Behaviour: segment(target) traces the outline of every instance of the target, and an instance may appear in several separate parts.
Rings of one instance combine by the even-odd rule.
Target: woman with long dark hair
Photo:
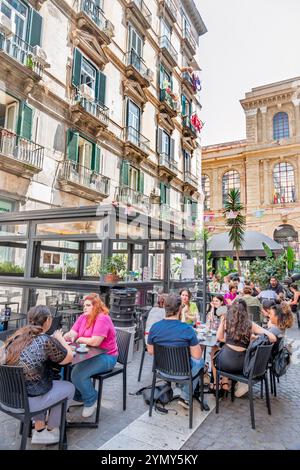
[[[182,302],[182,307],[181,311],[182,321],[186,323],[191,325],[195,325],[196,323],[199,312],[198,311],[197,305],[196,303],[191,301],[192,294],[190,290],[185,288],[180,291],[180,295]]]
[[[48,361],[51,361],[62,365],[67,364],[72,361],[72,350],[64,339],[61,332],[57,330],[51,337],[46,334],[50,327],[52,322],[51,311],[45,306],[35,306],[30,309],[28,313],[29,324],[19,329],[5,341],[4,345],[5,351],[5,364],[15,366],[22,366],[24,370],[25,381],[29,402],[29,406],[31,411],[49,407],[54,403],[65,398],[73,399],[75,389],[72,383],[61,380],[52,380],[52,376]],[[32,444],[53,444],[59,442],[59,430],[61,410],[61,404],[51,408],[46,426],[44,414],[34,416],[35,428],[33,432],[32,439]]]
[[[91,293],[84,298],[84,312],[76,321],[69,332],[64,335],[65,339],[74,342],[88,346],[106,349],[106,353],[94,357],[88,361],[80,363],[74,366],[72,370],[71,379],[76,388],[74,399],[70,406],[84,406],[82,413],[82,417],[89,417],[94,413],[97,407],[97,392],[93,385],[91,377],[98,373],[108,372],[113,369],[117,361],[118,355],[118,349],[116,341],[116,332],[107,308],[97,293]]]
[[[257,335],[266,334],[272,343],[276,342],[276,336],[272,333],[253,322],[249,319],[247,307],[246,303],[241,298],[228,308],[226,318],[222,317],[220,325],[217,334],[217,340],[225,343],[222,349],[217,354],[215,358],[215,364],[216,368],[234,374],[242,374],[244,362],[245,354],[250,342],[252,334]],[[222,383],[222,389],[228,392],[229,388],[228,379],[223,376]]]

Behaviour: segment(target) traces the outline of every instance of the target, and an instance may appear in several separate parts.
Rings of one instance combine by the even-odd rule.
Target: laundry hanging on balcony
[[[204,124],[198,117],[197,114],[193,114],[191,117],[191,123],[195,129],[199,132],[201,132],[201,130]]]
[[[200,79],[197,75],[193,73],[192,76],[192,84],[195,91],[200,91],[202,87],[201,88],[201,83]]]

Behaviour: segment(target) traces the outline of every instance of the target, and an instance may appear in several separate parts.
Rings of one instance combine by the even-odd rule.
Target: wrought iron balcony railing
[[[189,44],[191,48],[195,51],[196,51],[197,44],[196,41],[191,32],[190,29],[186,28],[184,28],[183,33],[183,37]]]
[[[172,0],[163,0],[162,2],[167,9],[168,9],[170,13],[175,19],[176,21],[177,17],[177,8],[173,2]]]
[[[137,7],[138,7],[142,14],[151,26],[152,16],[151,12],[143,0],[133,0],[133,3],[135,3]]]
[[[0,51],[2,51],[11,57],[24,66],[31,70],[42,78],[44,68],[44,64],[40,61],[37,58],[34,54],[34,50],[32,46],[26,42],[16,35],[14,35],[7,37],[0,33]]]
[[[183,215],[181,211],[172,208],[167,204],[162,203],[161,205],[160,203],[160,216],[161,220],[168,222],[176,223],[177,225],[181,225],[182,223]]]
[[[176,64],[178,61],[178,54],[175,49],[172,45],[168,37],[166,36],[161,36],[159,39],[160,48],[162,49],[166,49]]]
[[[191,116],[182,116],[182,123],[183,127],[186,127],[192,130],[195,134],[197,133],[197,129],[195,128],[191,122]]]
[[[107,196],[109,195],[110,185],[110,178],[102,175],[89,168],[82,166],[77,163],[70,160],[65,160],[62,164],[60,175],[60,179],[83,186],[86,188],[90,189]]]
[[[149,214],[151,207],[151,203],[149,197],[133,189],[128,186],[121,186],[116,188],[116,192],[115,199],[120,202],[131,205]]]
[[[79,90],[77,88],[75,91],[75,103],[73,104],[80,104],[84,110],[88,113],[92,115],[104,124],[108,125],[109,112],[109,108],[100,102],[96,100],[92,100],[82,97]]]
[[[82,0],[81,3],[81,10],[84,11],[97,26],[101,31],[105,32],[108,36],[112,36],[114,32],[114,27],[112,23],[108,20],[106,18],[102,10],[99,6],[96,5],[94,0]]]
[[[198,186],[198,184],[197,177],[194,175],[189,171],[185,171],[184,174],[184,178],[185,182],[197,188]]]
[[[167,168],[174,173],[177,173],[178,171],[178,165],[176,161],[172,159],[165,153],[161,153],[159,156],[159,165]]]
[[[172,110],[177,111],[178,111],[178,101],[175,100],[167,90],[168,89],[161,89],[160,92],[160,100],[161,102],[165,102]]]
[[[125,141],[129,142],[140,148],[143,152],[148,153],[149,153],[150,147],[149,149],[150,140],[143,136],[139,131],[134,128],[130,126],[127,126],[124,130],[124,137]]]
[[[125,63],[127,66],[132,65],[140,74],[140,75],[149,80],[151,80],[153,75],[152,71],[148,68],[147,68],[146,64],[142,58],[133,50],[130,51],[125,54]]]
[[[43,147],[32,141],[22,137],[11,131],[4,128],[0,127],[0,154],[9,157],[18,161],[32,166],[37,168],[41,170],[43,168],[44,152],[44,147]]]

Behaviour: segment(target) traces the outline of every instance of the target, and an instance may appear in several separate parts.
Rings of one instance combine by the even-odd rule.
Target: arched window
[[[285,112],[279,112],[274,115],[273,120],[273,139],[276,140],[280,140],[278,139],[289,137],[289,121],[288,114]]]
[[[292,225],[287,224],[283,224],[278,227],[274,232],[273,236],[274,240],[286,248],[290,245],[297,253],[298,249],[298,234]]]
[[[295,182],[294,169],[292,165],[286,162],[282,162],[275,165],[273,170],[274,190],[273,203],[276,204],[295,202],[296,199],[295,194]]]
[[[223,176],[222,181],[222,193],[223,207],[227,199],[229,190],[234,189],[240,189],[240,177],[239,173],[235,170],[231,170],[226,172]]]
[[[209,210],[210,208],[210,180],[208,176],[206,175],[202,175],[202,188],[204,196],[204,210]]]

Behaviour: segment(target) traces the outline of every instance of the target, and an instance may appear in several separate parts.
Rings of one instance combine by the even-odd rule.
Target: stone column
[[[266,107],[261,107],[260,110],[262,114],[262,142],[264,142],[268,140],[267,131],[267,124],[266,120],[267,112],[267,107],[265,106]]]
[[[269,163],[269,159],[264,159],[263,162],[263,173],[264,189],[263,187],[264,193],[264,203],[265,205],[269,205],[271,200],[271,196],[270,192],[272,189],[272,182],[270,182],[270,173],[269,175],[270,170]]]
[[[295,133],[296,135],[300,135],[300,109],[299,107],[300,99],[298,98],[291,101],[293,102],[295,109]]]

